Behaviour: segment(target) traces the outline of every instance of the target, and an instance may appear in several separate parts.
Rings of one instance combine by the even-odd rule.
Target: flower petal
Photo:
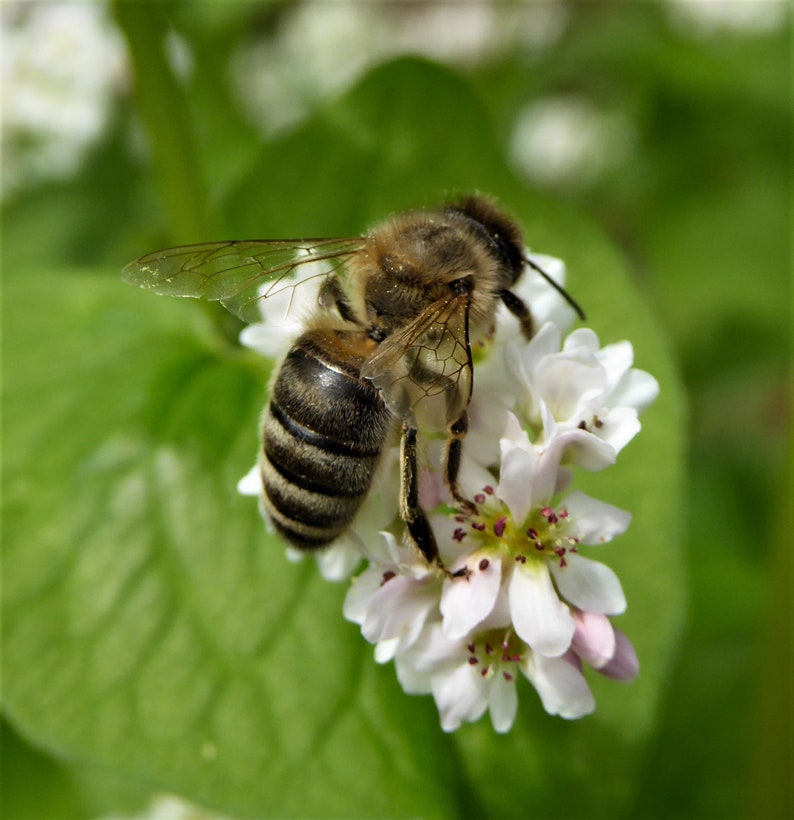
[[[631,520],[631,514],[621,509],[590,497],[579,491],[571,491],[565,499],[565,506],[568,510],[576,530],[575,534],[579,538],[581,543],[588,545],[595,545],[609,542],[615,537],[625,532]]]
[[[615,615],[624,612],[626,607],[626,600],[619,579],[612,569],[602,563],[585,558],[580,555],[569,553],[566,557],[566,564],[563,568],[556,563],[551,563],[550,568],[561,595],[572,604],[582,610],[610,615]]]
[[[514,678],[506,679],[501,671],[497,671],[491,680],[488,701],[488,705],[493,728],[498,733],[505,733],[510,730],[514,722],[518,705],[518,697],[516,689],[516,682]]]
[[[345,539],[340,539],[327,548],[317,553],[316,558],[320,573],[324,579],[333,582],[343,581],[350,577],[362,561],[362,556],[359,550],[355,547],[353,542]]]
[[[569,648],[575,629],[574,620],[567,606],[560,601],[552,584],[548,569],[545,563],[531,560],[524,564],[516,564],[509,583],[509,601],[512,620],[517,633],[536,652],[546,656],[559,656]]]
[[[564,457],[566,462],[577,465],[589,471],[598,471],[615,463],[616,459],[616,451],[612,445],[589,432],[584,429],[560,429],[551,440],[547,441],[544,453],[556,450],[560,450],[560,458]]]
[[[372,598],[362,628],[362,633],[366,639],[372,643],[403,636],[412,643],[437,601],[437,586],[431,582],[419,581],[407,576],[397,575],[381,585]]]
[[[615,637],[615,651],[612,659],[604,666],[598,670],[603,675],[609,678],[625,682],[629,681],[636,677],[639,672],[639,662],[634,647],[628,638],[618,629],[614,629]]]
[[[533,498],[532,487],[533,481],[536,477],[536,469],[537,457],[535,453],[518,446],[508,446],[503,452],[500,469],[500,476],[497,488],[497,495],[508,507],[512,517],[517,526],[521,526],[526,519],[531,507],[540,502]]]
[[[549,658],[534,654],[530,654],[521,664],[524,673],[538,691],[544,708],[547,713],[569,719],[575,719],[590,713],[595,709],[595,701],[586,681],[577,667],[566,658]]]
[[[451,640],[462,638],[489,615],[493,609],[500,588],[502,563],[499,554],[479,551],[449,567],[453,573],[465,566],[470,570],[466,578],[449,579],[444,582],[439,609],[442,613],[444,634]]]
[[[577,611],[574,614],[576,629],[572,646],[578,656],[592,667],[596,669],[602,669],[614,656],[616,649],[616,642],[615,633],[610,621],[606,616],[597,613]]]
[[[260,466],[256,464],[238,481],[237,486],[238,493],[245,496],[259,496],[263,492]]]
[[[488,682],[474,669],[465,662],[448,673],[434,675],[431,683],[434,697],[439,711],[442,729],[446,732],[454,731],[464,722],[474,722],[482,716],[488,705]]]
[[[382,574],[371,566],[352,580],[343,605],[343,614],[346,620],[359,624],[363,624],[371,601],[383,581]]]
[[[632,407],[640,413],[656,400],[660,391],[659,383],[653,376],[642,370],[632,369],[623,376],[610,397],[611,406],[624,405]]]

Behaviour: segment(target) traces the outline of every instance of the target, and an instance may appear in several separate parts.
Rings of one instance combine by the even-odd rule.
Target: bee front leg
[[[476,513],[476,507],[474,503],[464,496],[458,485],[458,476],[460,468],[463,440],[468,430],[468,417],[465,411],[462,416],[450,426],[450,434],[445,446],[444,457],[444,474],[452,496],[463,512]]]
[[[522,333],[527,340],[532,339],[534,332],[534,324],[532,315],[528,307],[521,298],[508,289],[504,289],[499,293],[502,301],[509,311],[519,320]]]
[[[417,430],[404,423],[402,431],[401,446],[401,469],[400,516],[405,523],[411,540],[429,564],[435,564],[450,578],[464,577],[468,574],[466,569],[453,573],[446,569],[440,557],[436,540],[427,518],[419,503],[419,485],[417,451]]]

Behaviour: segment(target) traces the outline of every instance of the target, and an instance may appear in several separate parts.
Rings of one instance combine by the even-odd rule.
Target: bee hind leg
[[[417,447],[417,430],[404,423],[401,441],[401,473],[400,514],[406,526],[410,539],[429,564],[434,564],[446,575],[451,578],[464,577],[468,574],[466,568],[454,573],[450,572],[444,565],[439,553],[436,540],[426,515],[419,503]]]

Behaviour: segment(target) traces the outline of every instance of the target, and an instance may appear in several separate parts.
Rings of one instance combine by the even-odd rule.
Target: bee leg
[[[466,568],[452,574],[444,565],[440,557],[436,540],[426,516],[419,503],[417,448],[417,430],[404,424],[402,429],[401,448],[401,471],[402,475],[400,495],[400,514],[406,525],[410,538],[429,564],[435,564],[450,578],[464,577],[469,574]]]
[[[335,306],[341,317],[346,321],[355,322],[355,318],[339,281],[336,277],[332,277],[322,286],[319,296],[319,304],[324,308]]]
[[[531,339],[534,334],[534,324],[532,315],[528,307],[522,299],[508,289],[505,289],[500,292],[500,296],[507,309],[519,320],[522,333],[527,339]]]
[[[462,494],[457,482],[460,466],[463,440],[468,430],[468,417],[465,411],[458,420],[450,426],[450,435],[446,442],[444,456],[444,471],[446,480],[453,498],[463,511],[472,514],[476,512],[476,505]]]

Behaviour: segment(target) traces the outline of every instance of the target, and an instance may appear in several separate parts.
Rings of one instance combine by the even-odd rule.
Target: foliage
[[[118,18],[130,42],[154,171],[125,149],[132,104],[79,177],[18,196],[4,211],[4,498],[3,619],[4,713],[5,815],[67,817],[140,808],[153,793],[170,792],[233,816],[737,816],[753,785],[743,770],[762,771],[768,735],[749,732],[762,621],[780,622],[781,609],[765,597],[765,577],[779,529],[769,500],[778,497],[789,396],[776,385],[785,376],[787,181],[778,171],[786,156],[786,92],[776,73],[786,61],[781,35],[696,43],[668,29],[657,16],[595,9],[574,21],[560,46],[531,66],[520,52],[464,75],[423,59],[403,58],[375,67],[342,97],[318,108],[294,131],[260,142],[232,102],[220,67],[253,12],[190,16],[176,8],[119,3]],[[594,716],[575,723],[549,718],[525,690],[515,728],[499,737],[484,722],[444,736],[431,700],[406,696],[340,613],[345,589],[322,582],[312,562],[291,565],[235,485],[255,458],[257,419],[266,395],[267,369],[234,344],[234,329],[215,311],[130,290],[116,276],[123,262],[157,246],[227,236],[350,235],[390,212],[472,189],[493,193],[518,216],[534,249],[566,259],[573,291],[604,343],[630,338],[640,367],[657,376],[663,391],[612,475],[598,476],[598,497],[635,512],[630,532],[605,548],[626,589],[630,608],[620,623],[639,649],[642,677],[626,689],[592,680],[599,706]],[[509,167],[500,133],[512,110],[528,100],[572,87],[626,108],[637,127],[638,144],[616,177],[550,191],[529,190]],[[167,13],[195,48],[196,72],[186,95],[158,49],[144,48],[165,34]],[[764,798],[773,810],[782,797],[774,782]],[[679,363],[693,411],[689,425]],[[780,669],[772,659],[763,668],[767,681]],[[688,426],[695,436],[686,463]],[[598,222],[624,246],[606,240]]]

